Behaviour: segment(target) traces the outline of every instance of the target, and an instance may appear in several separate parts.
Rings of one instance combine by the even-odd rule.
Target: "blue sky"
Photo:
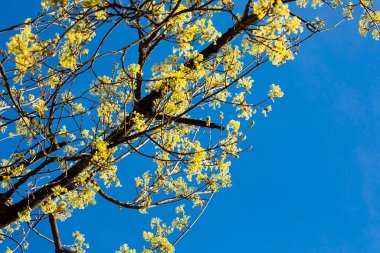
[[[254,145],[253,149],[241,155],[240,159],[234,161],[232,168],[233,187],[217,194],[200,220],[178,245],[176,251],[180,253],[196,252],[201,253],[205,252],[312,253],[323,253],[380,252],[380,140],[380,64],[380,48],[378,42],[360,36],[357,31],[357,19],[339,27],[334,31],[321,34],[302,45],[297,59],[279,67],[267,65],[254,74],[255,85],[267,87],[272,83],[280,84],[285,93],[284,99],[277,100],[269,117],[258,119],[255,126],[248,135],[248,145]],[[114,252],[124,241],[138,247],[142,225],[147,229],[147,222],[143,223],[141,216],[131,211],[120,211],[115,208],[102,206],[99,199],[99,204],[83,212],[75,214],[73,218],[60,225],[63,233],[70,234],[74,227],[84,232],[91,245],[89,252]],[[25,19],[32,9],[25,6],[34,5],[28,1],[9,1],[2,2],[3,14],[0,28]],[[32,239],[30,252],[53,252],[52,246]],[[151,215],[159,214],[161,210],[154,210]],[[19,9],[23,3],[25,8]]]

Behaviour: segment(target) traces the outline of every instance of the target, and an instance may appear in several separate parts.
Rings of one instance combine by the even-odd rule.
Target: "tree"
[[[69,218],[74,209],[81,209],[96,203],[95,198],[102,198],[112,205],[145,213],[151,208],[171,204],[176,214],[167,224],[158,217],[152,219],[152,232],[144,231],[143,238],[148,242],[142,252],[174,252],[174,246],[192,226],[218,189],[231,186],[229,167],[233,158],[246,149],[239,144],[245,139],[244,132],[253,126],[256,110],[266,116],[272,109],[270,103],[284,95],[279,85],[270,84],[267,96],[253,100],[251,93],[253,71],[268,62],[278,66],[294,58],[301,43],[319,33],[332,29],[342,22],[353,18],[354,9],[360,12],[359,31],[363,36],[370,32],[374,39],[379,40],[380,12],[375,10],[371,0],[348,4],[337,1],[249,0],[243,1],[219,0],[166,1],[43,0],[41,12],[33,19],[26,19],[24,23],[0,29],[10,39],[2,46],[0,68],[1,80],[0,115],[1,143],[4,148],[0,170],[0,218],[1,240],[9,247],[6,253],[27,248],[27,235],[33,232],[44,238],[38,229],[48,223],[52,233],[51,242],[57,252],[83,252],[87,246],[81,233],[73,232],[75,240],[71,247],[61,244],[57,220],[63,221]],[[310,7],[320,8],[321,13],[332,10],[344,11],[337,21],[312,18],[300,8]],[[130,158],[150,161],[148,169],[132,168],[140,176],[123,178],[119,176]],[[125,243],[118,252],[135,252]],[[192,208],[185,209],[183,204],[188,202]]]

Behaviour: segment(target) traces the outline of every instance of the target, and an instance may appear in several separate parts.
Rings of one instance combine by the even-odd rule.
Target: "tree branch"
[[[58,228],[55,217],[54,218],[53,214],[49,214],[49,221],[53,237],[54,241],[55,249],[55,253],[62,253],[62,249],[61,251],[62,245],[60,239]]]
[[[208,123],[207,121],[196,119],[189,118],[185,118],[179,117],[181,118],[176,118],[174,115],[173,117],[166,115],[159,115],[154,118],[159,119],[165,120],[170,122],[171,121],[178,123],[196,126],[205,127],[212,129],[216,129],[223,130],[226,129],[222,126],[212,122]]]

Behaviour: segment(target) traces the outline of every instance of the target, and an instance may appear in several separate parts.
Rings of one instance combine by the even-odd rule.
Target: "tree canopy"
[[[380,11],[376,10],[371,0],[345,3],[339,0],[328,1],[318,0],[247,0],[243,1],[221,0],[164,0],[160,1],[136,0],[123,1],[91,0],[42,0],[38,14],[10,27],[0,27],[0,34],[6,34],[7,40],[0,45],[0,141],[1,145],[0,190],[0,239],[7,247],[6,253],[28,249],[28,235],[35,233],[43,240],[49,240],[56,252],[84,252],[89,247],[82,234],[73,227],[73,242],[61,242],[58,221],[69,220],[74,210],[96,204],[96,198],[103,198],[108,204],[146,214],[152,207],[169,206],[173,213],[151,218],[151,228],[144,228],[141,233],[146,242],[138,252],[173,252],[175,244],[185,235],[204,211],[212,197],[219,189],[231,186],[230,166],[232,160],[249,147],[244,146],[245,133],[254,126],[255,117],[267,116],[272,110],[272,103],[285,95],[278,84],[264,83],[268,90],[265,97],[256,97],[252,90],[255,70],[265,64],[281,65],[295,57],[301,44],[319,33],[330,30],[357,15],[359,19],[359,34],[379,40]],[[315,8],[320,15],[327,12],[336,14],[327,18],[312,16],[304,8]],[[142,168],[128,166],[128,160],[148,161],[149,166]],[[137,252],[125,243],[116,252]],[[42,226],[51,228],[51,236],[39,232]]]

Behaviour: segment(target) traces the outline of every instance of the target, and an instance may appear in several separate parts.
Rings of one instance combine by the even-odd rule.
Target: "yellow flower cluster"
[[[52,7],[61,6],[63,7],[68,5],[70,0],[42,0],[41,2],[42,8],[46,10]]]
[[[268,92],[268,97],[272,99],[276,97],[281,98],[284,96],[284,92],[281,89],[279,85],[272,84],[270,87],[269,94]]]
[[[191,56],[191,52],[194,48],[192,44],[195,41],[201,45],[202,45],[206,42],[211,42],[217,38],[221,35],[216,29],[213,25],[211,20],[207,18],[199,19],[194,23],[191,23],[181,28],[177,26],[177,39],[179,44],[179,48],[174,51],[179,50],[180,55],[183,55],[187,57]]]
[[[131,64],[128,66],[128,70],[130,74],[132,77],[136,77],[136,75],[140,73],[141,74],[142,74],[140,65],[138,64]]]
[[[55,196],[59,196],[64,193],[67,193],[68,191],[67,189],[59,185],[56,186],[52,188],[53,194]]]
[[[43,115],[48,108],[47,107],[45,104],[45,101],[41,99],[39,99],[34,103],[33,104],[33,109],[37,112],[40,117]]]
[[[97,19],[98,20],[103,20],[107,18],[107,14],[105,10],[104,9],[100,9],[108,2],[105,0],[84,0],[83,3],[83,7],[84,11],[88,11],[90,9],[94,11],[95,12],[95,16]]]
[[[184,205],[180,205],[175,208],[175,212],[180,215],[181,215],[181,217],[177,217],[173,220],[171,224],[173,228],[175,228],[181,231],[187,227],[188,225],[188,221],[190,218],[191,217],[185,214]]]
[[[147,125],[144,119],[144,115],[140,113],[136,112],[133,112],[132,122],[134,123],[135,128],[136,132],[141,132],[147,129],[148,126]]]
[[[228,133],[226,137],[220,142],[223,150],[224,152],[222,153],[231,155],[237,158],[238,154],[241,150],[241,149],[237,147],[238,141],[242,136],[242,134],[239,130],[240,126],[240,122],[235,120],[230,120],[230,121],[227,126]]]
[[[159,249],[160,251],[161,252],[166,253],[170,253],[174,252],[174,246],[170,243],[166,237],[168,235],[172,233],[173,232],[173,228],[165,226],[167,225],[163,223],[162,224],[160,219],[158,218],[152,218],[151,222],[151,226],[152,228],[156,227],[156,235],[151,232],[149,232],[143,231],[143,238],[150,243],[152,248],[155,249]]]
[[[244,117],[247,121],[248,120],[255,114],[255,110],[253,110],[251,106],[247,104],[247,100],[246,97],[249,93],[246,91],[242,91],[244,92],[236,93],[232,101],[233,102],[235,107],[236,107],[236,111],[240,111],[240,112],[237,116],[240,118]]]
[[[86,43],[90,42],[93,37],[95,36],[95,32],[92,28],[93,23],[87,18],[84,18],[79,21],[71,22],[72,27],[67,32],[65,35],[66,41],[60,49],[59,60],[61,66],[68,69],[75,70],[77,66],[77,60],[78,56]]]
[[[102,103],[101,103],[99,107],[97,109],[97,113],[99,118],[101,122],[103,122],[107,124],[110,124],[115,121],[114,120],[113,115],[114,113],[119,111],[120,109],[120,105],[119,107],[118,103],[110,101],[106,101]]]
[[[50,199],[48,199],[45,203],[41,205],[41,210],[46,214],[54,213],[56,211],[57,207],[57,206],[56,202],[55,202]]]
[[[79,209],[84,209],[87,205],[92,204],[96,204],[95,197],[96,193],[93,188],[88,187],[84,187],[78,190],[68,192],[64,197],[64,201],[66,202],[68,206],[70,206],[74,209],[78,208]]]
[[[368,32],[372,31],[371,36],[376,40],[380,40],[380,11],[376,11],[368,9],[366,9],[366,10],[361,16],[361,18],[359,22],[359,31],[361,35],[366,36]],[[371,3],[366,3],[366,2],[362,5],[369,4]]]
[[[1,162],[2,170],[4,174],[0,186],[3,188],[9,188],[13,187],[11,183],[12,183],[12,177],[19,177],[30,171],[30,169],[25,169],[25,165],[21,164],[17,166],[12,166],[15,160],[21,159],[22,155],[19,156],[18,154],[12,154],[10,159],[2,159]]]
[[[8,49],[9,54],[13,54],[15,58],[15,62],[17,71],[17,80],[21,79],[26,71],[30,71],[32,73],[40,67],[40,60],[51,54],[51,41],[49,40],[44,42],[42,41],[38,41],[36,35],[32,33],[32,28],[30,24],[29,26],[30,18],[24,21],[28,25],[25,25],[20,34],[16,34],[16,35],[10,38],[10,42],[6,44]]]
[[[294,57],[293,53],[291,49],[291,44],[288,36],[292,34],[296,34],[303,31],[303,28],[301,24],[301,20],[297,17],[291,15],[287,4],[281,4],[281,1],[267,0],[260,0],[253,3],[254,12],[262,20],[262,24],[253,29],[251,37],[246,36],[243,42],[243,47],[251,54],[256,56],[261,54],[268,55],[270,60],[274,65],[278,65],[282,64],[288,60],[292,60]]]
[[[89,244],[87,243],[85,243],[85,239],[84,235],[79,232],[80,231],[76,231],[72,233],[72,235],[74,238],[74,243],[71,247],[72,250],[77,253],[85,253],[86,251],[87,250],[84,250],[89,248]]]
[[[116,149],[114,148],[109,149],[107,146],[107,144],[102,138],[98,137],[95,141],[95,145],[96,151],[94,155],[91,160],[91,163],[95,165],[101,165],[105,163],[109,162],[110,158],[111,158],[113,153]]]
[[[33,210],[29,207],[25,208],[23,211],[19,212],[18,213],[19,221],[20,221],[23,222],[21,221],[27,222],[31,221],[30,212]]]
[[[184,171],[186,172],[188,181],[191,181],[194,175],[198,175],[199,177],[200,178],[196,178],[199,184],[201,177],[202,179],[203,163],[205,162],[206,158],[206,153],[204,149],[203,149],[198,141],[189,144],[193,151],[193,155],[190,158],[188,162],[188,166]]]
[[[136,250],[134,249],[130,249],[128,245],[126,244],[122,244],[124,245],[120,246],[120,249],[115,252],[118,253],[136,253]]]
[[[272,111],[272,109],[271,105],[268,106],[262,109],[262,114],[266,117],[267,117],[267,113]]]
[[[84,12],[88,12],[92,11],[95,16],[97,20],[103,20],[107,18],[107,14],[105,10],[101,8],[106,4],[106,0],[85,0],[81,1],[59,0],[42,0],[41,3],[43,9],[47,10],[51,8],[57,7],[64,8],[68,6],[70,4],[72,4],[78,8],[82,5],[83,11]]]
[[[36,38],[36,37],[31,31],[31,25],[26,25],[20,34],[13,36],[10,41],[7,45],[8,49],[8,52],[15,55],[16,66],[20,71],[25,71],[32,66],[36,59],[32,49],[29,44],[33,44]],[[27,23],[30,20],[26,20]]]
[[[28,145],[30,144],[32,139],[36,134],[38,131],[43,129],[43,128],[42,124],[38,123],[35,119],[30,119],[25,117],[21,117],[20,119],[16,121],[16,133],[17,135],[21,135],[28,141]],[[13,137],[15,134],[11,132],[9,134],[10,137]]]
[[[117,166],[113,165],[111,165],[114,159],[115,158],[111,155],[116,151],[116,147],[114,148],[108,148],[107,144],[106,142],[101,139],[103,138],[98,137],[95,141],[95,145],[96,151],[94,155],[91,160],[91,164],[95,166],[99,171],[101,180],[102,178],[104,183],[107,187],[110,187],[111,185],[120,186],[120,182],[116,175],[117,170]]]

